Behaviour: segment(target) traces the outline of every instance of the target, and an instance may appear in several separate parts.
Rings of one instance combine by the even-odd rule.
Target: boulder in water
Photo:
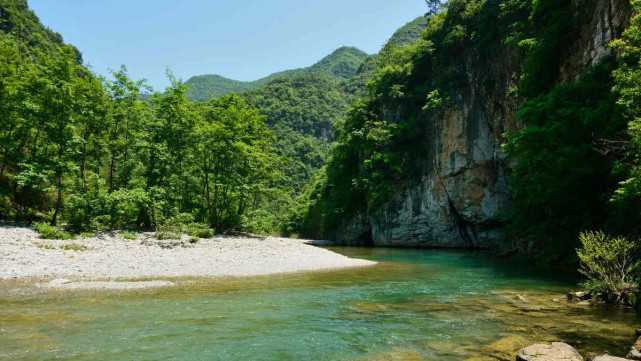
[[[528,346],[520,350],[516,358],[517,361],[583,361],[582,356],[571,346],[565,343],[559,342],[554,342],[550,344],[536,344]]]
[[[631,348],[627,356],[625,356],[629,359],[634,360],[641,360],[641,338],[640,336]]]
[[[609,355],[606,354],[602,355],[592,356],[588,358],[588,361],[626,361],[629,359],[626,359]]]
[[[569,292],[567,295],[567,299],[570,301],[582,301],[589,300],[592,298],[592,294],[589,292],[583,291],[579,291],[577,292]]]

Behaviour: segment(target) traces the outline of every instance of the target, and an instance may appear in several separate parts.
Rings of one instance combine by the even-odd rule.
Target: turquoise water
[[[341,271],[308,273],[229,280],[192,279],[180,286],[153,291],[120,293],[31,293],[23,295],[0,291],[0,360],[348,360],[513,360],[516,350],[528,344],[544,341],[564,340],[574,345],[584,354],[607,351],[622,356],[634,340],[634,332],[641,320],[634,312],[613,308],[566,303],[562,296],[576,283],[574,277],[560,278],[560,272],[538,270],[499,261],[481,253],[419,250],[332,248],[340,253],[381,261],[378,266]]]

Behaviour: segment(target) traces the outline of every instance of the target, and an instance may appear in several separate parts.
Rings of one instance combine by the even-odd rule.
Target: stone
[[[630,350],[627,356],[628,359],[637,360],[641,360],[641,337],[639,337],[633,345]]]
[[[583,361],[582,356],[571,346],[565,343],[559,342],[553,342],[550,344],[536,344],[528,346],[520,350],[516,358],[517,361]]]
[[[626,358],[632,360],[641,360],[641,352],[637,349],[635,348],[633,346],[627,355]]]
[[[571,301],[583,301],[588,300],[592,298],[592,294],[588,292],[584,291],[578,291],[576,292],[569,292],[567,295],[567,299]]]
[[[610,355],[605,354],[601,355],[598,355],[589,357],[587,360],[588,361],[626,361],[627,359],[619,357],[612,356]]]

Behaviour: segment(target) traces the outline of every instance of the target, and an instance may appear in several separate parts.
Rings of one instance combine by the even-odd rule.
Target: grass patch
[[[125,239],[132,240],[136,240],[139,238],[136,235],[130,232],[125,232],[121,234],[121,237]]]
[[[157,230],[155,234],[155,238],[159,240],[178,239],[182,238],[180,234],[172,231],[166,230]]]
[[[87,232],[84,232],[80,233],[80,236],[84,238],[89,238],[93,237],[93,233]]]
[[[39,243],[41,244],[37,244],[37,247],[42,249],[53,250],[58,249],[62,250],[81,251],[86,251],[90,249],[86,246],[75,243],[63,244],[65,245],[58,246],[49,244],[45,244]]]
[[[80,251],[85,251],[89,249],[88,247],[75,243],[68,243],[70,244],[66,244],[59,246],[59,249],[63,250]]]
[[[37,244],[37,247],[40,248],[49,250],[54,249],[56,249],[57,248],[53,245],[47,244]]]
[[[39,233],[41,238],[48,239],[66,240],[75,239],[75,238],[71,233],[64,231],[58,227],[50,225],[46,223],[39,222],[33,224],[34,230]]]
[[[198,237],[192,237],[189,239],[189,243],[192,244],[198,243],[200,240],[200,238]]]

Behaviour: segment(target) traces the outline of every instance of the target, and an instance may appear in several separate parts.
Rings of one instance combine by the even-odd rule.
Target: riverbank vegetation
[[[191,103],[185,96],[186,86],[169,74],[171,84],[163,94],[155,93],[148,102],[140,99],[145,83],[129,79],[125,67],[112,73],[114,80],[108,81],[92,73],[83,66],[78,51],[64,44],[59,36],[33,24],[35,18],[23,2],[2,2],[3,15],[7,13],[0,42],[0,123],[0,218],[32,221],[40,218],[54,225],[63,223],[72,229],[110,229],[140,226],[158,228],[180,217],[199,222],[219,231],[240,227],[251,230],[256,227],[253,215],[275,191],[275,184],[282,175],[279,166],[284,160],[274,152],[274,135],[257,109],[236,96],[230,95],[203,103]]]

